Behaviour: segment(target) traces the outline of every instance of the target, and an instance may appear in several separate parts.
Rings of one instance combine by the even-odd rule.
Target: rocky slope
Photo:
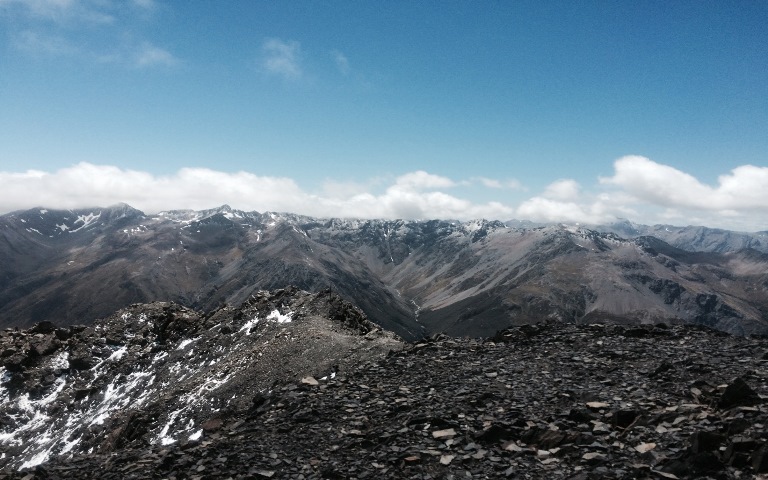
[[[122,420],[103,424],[111,432],[75,455],[52,456],[48,462],[20,472],[5,469],[0,478],[94,478],[111,479],[146,478],[193,479],[220,478],[523,478],[527,479],[668,478],[752,479],[768,471],[768,341],[764,338],[733,337],[701,327],[672,326],[570,325],[548,323],[510,328],[484,341],[438,336],[390,353],[385,358],[340,369],[335,377],[294,379],[259,393],[241,388],[226,393],[251,404],[249,409],[224,409],[169,423],[175,427],[164,433],[167,417],[152,419],[152,409],[122,415]],[[183,353],[185,339],[196,339],[200,331],[169,340],[174,350]],[[101,390],[91,402],[107,397],[109,390]],[[70,374],[53,374],[53,385]]]
[[[149,217],[125,205],[110,208],[75,211],[30,210],[0,217],[0,261],[5,268],[0,273],[0,326],[27,326],[46,320],[61,325],[88,323],[135,302],[168,301],[207,311],[224,303],[238,305],[256,290],[282,288],[289,284],[313,292],[329,287],[364,310],[372,321],[410,341],[441,331],[453,335],[486,336],[508,326],[553,319],[569,322],[672,323],[704,324],[736,334],[768,333],[768,256],[759,237],[718,231],[699,231],[686,249],[670,245],[636,226],[614,226],[632,235],[620,235],[566,225],[535,226],[526,224],[508,226],[500,222],[396,221],[316,219],[294,215],[237,211],[227,206],[207,211],[173,211]],[[686,244],[681,233],[675,244]]]
[[[91,453],[106,453],[150,445],[168,446],[200,439],[204,431],[228,418],[255,407],[261,397],[270,395],[273,385],[296,381],[308,376],[330,377],[401,348],[403,343],[367,320],[361,311],[327,291],[313,295],[293,288],[269,293],[259,292],[237,308],[226,307],[204,315],[175,304],[159,303],[131,306],[90,326],[57,327],[43,322],[26,331],[11,328],[0,333],[0,464],[13,469],[33,466],[54,458]]]

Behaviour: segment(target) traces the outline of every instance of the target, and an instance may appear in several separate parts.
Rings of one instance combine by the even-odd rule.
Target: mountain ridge
[[[601,231],[574,225],[512,227],[500,221],[430,221],[321,219],[292,214],[245,212],[226,205],[205,211],[175,210],[148,216],[124,204],[112,208],[69,211],[33,209],[0,217],[0,258],[8,267],[0,277],[0,324],[24,326],[47,319],[63,325],[93,321],[131,303],[159,300],[175,302],[206,311],[225,303],[238,304],[258,289],[273,289],[293,285],[314,292],[330,287],[362,308],[374,322],[410,340],[441,331],[454,335],[487,336],[506,326],[551,318],[569,322],[605,320],[640,323],[661,321],[702,323],[737,334],[768,332],[768,263],[761,235],[699,229],[674,231],[677,245],[641,233],[674,229],[635,226],[636,238],[621,237],[622,224]],[[688,249],[680,248],[686,238],[694,238]]]

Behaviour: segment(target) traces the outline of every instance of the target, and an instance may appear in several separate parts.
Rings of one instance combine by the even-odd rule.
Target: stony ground
[[[767,339],[735,337],[692,327],[636,327],[547,324],[509,329],[486,341],[439,337],[416,344],[376,362],[364,363],[324,380],[308,378],[280,386],[265,394],[253,394],[251,410],[206,421],[200,439],[181,444],[119,450],[109,455],[80,455],[66,461],[57,460],[26,471],[0,473],[0,478],[51,479],[98,478],[102,479],[335,478],[517,478],[522,479],[675,478],[758,478],[768,471]]]
[[[154,444],[167,445],[202,438],[204,425],[226,413],[230,416],[246,412],[252,406],[253,392],[267,392],[277,385],[294,382],[311,375],[321,378],[371,360],[383,358],[391,350],[401,350],[403,342],[369,322],[361,311],[329,291],[312,294],[292,288],[269,292],[260,292],[238,307],[224,307],[206,315],[169,303],[136,304],[88,327],[57,328],[44,322],[27,331],[11,329],[0,331],[0,469],[22,469],[43,464],[54,458],[134,449]]]

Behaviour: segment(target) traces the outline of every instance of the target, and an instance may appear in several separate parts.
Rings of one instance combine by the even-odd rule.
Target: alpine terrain
[[[371,321],[409,341],[441,332],[457,336],[488,336],[505,327],[549,319],[574,323],[614,322],[628,324],[677,323],[706,325],[735,334],[768,333],[768,233],[749,234],[699,228],[647,227],[624,222],[593,228],[570,225],[544,225],[480,220],[468,222],[316,219],[289,214],[243,212],[226,206],[206,211],[168,211],[150,217],[126,205],[71,211],[36,209],[0,216],[0,326],[29,326],[45,320],[58,325],[87,324],[136,302],[171,301],[195,310],[209,311],[224,304],[238,305],[259,289],[271,290],[292,285],[314,292],[329,288],[361,308]]]
[[[173,303],[135,304],[89,326],[58,327],[42,322],[27,330],[7,329],[0,334],[3,365],[0,369],[0,479],[204,479],[461,478],[596,479],[754,478],[768,472],[768,339],[733,336],[701,326],[573,324],[551,321],[505,329],[486,339],[452,338],[442,334],[407,344],[368,321],[361,311],[328,290],[314,294],[292,288],[254,294],[238,307],[222,307],[204,315]]]
[[[764,233],[750,234],[692,227],[644,226],[623,221],[604,226],[542,225],[513,221],[405,221],[318,219],[289,214],[245,212],[225,206],[207,211],[169,211],[149,216],[124,204],[106,208],[59,211],[41,208],[0,216],[0,479],[414,478],[524,478],[528,479],[677,478],[743,479],[768,474],[768,247]]]

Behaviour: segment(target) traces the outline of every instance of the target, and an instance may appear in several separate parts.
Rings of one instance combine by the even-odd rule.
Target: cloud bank
[[[593,191],[570,179],[557,179],[538,193],[513,205],[509,200],[511,192],[521,193],[521,184],[515,181],[500,182],[481,177],[454,179],[423,171],[414,171],[389,179],[378,179],[360,184],[327,182],[319,194],[300,187],[292,178],[263,176],[247,172],[228,173],[204,168],[183,168],[172,175],[162,176],[113,166],[81,163],[55,171],[0,172],[0,213],[36,207],[69,208],[104,206],[125,202],[148,213],[171,209],[206,209],[226,203],[243,210],[290,212],[320,217],[431,219],[463,219],[482,218],[508,220],[515,218],[544,222],[595,224],[610,222],[620,218],[651,224],[701,225],[748,231],[768,230],[768,168],[744,165],[720,176],[716,186],[704,184],[689,174],[640,156],[626,156],[615,161],[613,176],[598,178]],[[482,203],[472,200],[472,189],[493,192],[499,200]]]
[[[600,179],[601,183],[618,186],[636,196],[640,200],[672,208],[689,208],[699,210],[725,213],[738,210],[764,212],[768,205],[768,167],[760,167],[749,165],[737,167],[728,174],[721,175],[718,179],[718,187],[713,187],[702,183],[691,175],[669,166],[663,165],[641,156],[626,156],[614,162],[615,174],[611,177]]]
[[[599,177],[598,182],[603,188],[597,192],[583,192],[579,183],[569,179],[559,180],[549,185],[542,194],[523,202],[516,210],[520,218],[551,222],[559,221],[589,223],[602,223],[624,218],[648,224],[668,223],[678,225],[698,225],[748,231],[768,231],[768,168],[749,165],[740,166],[718,177],[718,186],[707,185],[690,174],[641,156],[632,155],[620,158],[614,162],[614,174],[609,177]]]

